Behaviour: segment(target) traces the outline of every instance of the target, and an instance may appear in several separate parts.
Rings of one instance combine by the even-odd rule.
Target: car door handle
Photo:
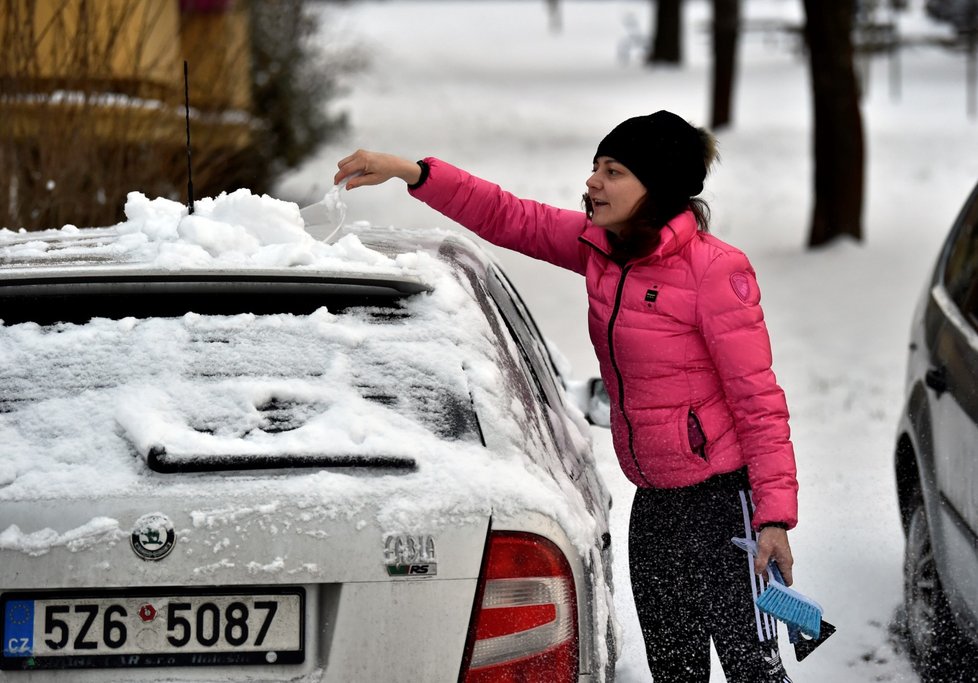
[[[926,385],[932,389],[937,393],[938,397],[948,389],[946,368],[942,365],[937,367],[928,369],[925,374],[924,380]]]

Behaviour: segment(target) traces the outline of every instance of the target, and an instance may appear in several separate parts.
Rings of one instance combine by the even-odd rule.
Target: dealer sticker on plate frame
[[[0,669],[95,668],[217,665],[296,664],[304,661],[305,592],[303,588],[236,587],[227,589],[120,590],[45,592],[11,592],[0,595]]]

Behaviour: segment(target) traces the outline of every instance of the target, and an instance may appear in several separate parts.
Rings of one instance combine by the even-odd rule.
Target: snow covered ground
[[[804,250],[811,207],[811,113],[807,65],[790,35],[753,32],[742,36],[734,127],[719,134],[722,161],[704,191],[714,210],[714,233],[748,252],[757,270],[775,354],[775,370],[788,396],[799,470],[801,523],[793,535],[796,587],[819,601],[839,632],[802,664],[785,652],[794,681],[915,681],[905,656],[888,633],[901,599],[902,536],[899,528],[891,461],[895,424],[901,404],[909,315],[943,236],[978,175],[978,119],[968,119],[964,56],[924,46],[905,50],[894,64],[882,56],[871,63],[863,107],[868,154],[864,242],[841,242],[814,252]],[[438,155],[520,194],[561,206],[577,208],[597,141],[621,119],[667,107],[700,124],[709,121],[709,41],[704,28],[711,6],[704,0],[686,2],[684,66],[651,70],[619,56],[630,20],[642,30],[650,24],[648,0],[581,0],[561,3],[562,31],[551,31],[545,2],[524,0],[465,2],[391,0],[323,5],[327,37],[358,45],[370,59],[370,68],[349,80],[350,91],[338,105],[350,113],[351,132],[280,183],[277,195],[305,204],[328,191],[336,161],[358,146],[410,156]],[[595,374],[597,366],[586,336],[584,283],[573,275],[515,254],[498,253],[547,336],[563,350],[580,378]],[[606,432],[594,434],[602,471],[617,497],[612,519],[616,544],[617,608],[625,639],[618,680],[630,683],[650,680],[627,580],[626,531],[632,489],[619,472]],[[449,221],[408,197],[401,184],[344,193],[349,219],[381,224],[450,226]],[[798,0],[747,0],[747,17],[801,22],[802,10]],[[899,23],[906,35],[941,31],[923,17],[918,0]]]

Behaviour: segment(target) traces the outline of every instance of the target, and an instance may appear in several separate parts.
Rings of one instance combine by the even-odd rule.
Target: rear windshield
[[[107,458],[109,453],[139,455],[158,471],[296,466],[365,465],[403,468],[414,464],[413,452],[430,439],[476,441],[480,438],[463,367],[465,353],[426,322],[417,301],[426,294],[398,290],[403,284],[203,282],[164,282],[27,284],[0,290],[0,452],[30,452],[54,461]]]

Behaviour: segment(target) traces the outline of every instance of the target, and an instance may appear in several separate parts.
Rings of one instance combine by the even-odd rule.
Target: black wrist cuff
[[[417,163],[421,170],[420,177],[416,183],[407,185],[409,190],[414,190],[421,187],[429,177],[430,168],[427,162],[423,160],[418,160]]]
[[[774,527],[785,530],[788,530],[789,528],[788,524],[783,522],[766,522],[760,525],[760,530],[769,527]]]

